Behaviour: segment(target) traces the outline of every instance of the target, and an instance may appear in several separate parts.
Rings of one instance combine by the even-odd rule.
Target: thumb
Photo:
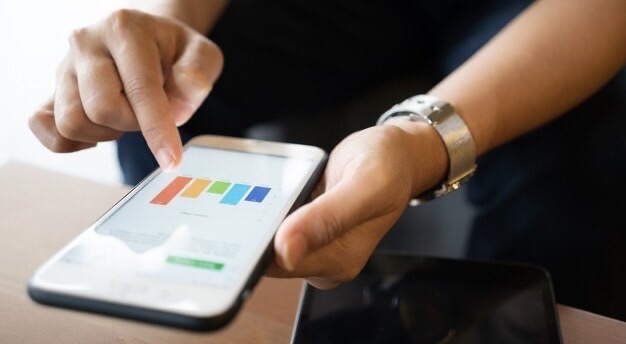
[[[375,188],[361,188],[362,184],[351,178],[351,180],[343,181],[335,185],[310,203],[303,206],[287,217],[278,229],[274,243],[279,266],[288,271],[292,271],[306,255],[328,244],[349,230],[377,216],[381,212],[368,206],[377,194]]]
[[[223,62],[223,57],[220,49],[213,43],[206,38],[195,35],[185,46],[180,56],[173,64],[172,69],[165,82],[164,88],[169,100],[170,106],[176,125],[179,126],[188,121],[202,103],[209,93],[222,70]]]

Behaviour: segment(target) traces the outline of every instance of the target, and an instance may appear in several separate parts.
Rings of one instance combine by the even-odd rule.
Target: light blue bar
[[[222,204],[237,205],[249,189],[252,186],[243,184],[234,184],[231,188],[222,199],[220,202]]]

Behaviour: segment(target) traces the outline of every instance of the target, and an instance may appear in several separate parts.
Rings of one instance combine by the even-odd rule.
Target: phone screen
[[[63,256],[62,260],[69,263],[86,264],[118,272],[122,269],[129,272],[152,276],[181,283],[189,283],[218,288],[231,288],[244,269],[250,266],[251,255],[258,252],[262,243],[266,243],[274,233],[270,230],[275,228],[286,205],[311,168],[314,161],[192,146],[186,150],[182,165],[179,170],[169,173],[160,173],[110,216],[94,228],[100,237],[95,244],[87,242],[78,245]]]
[[[155,172],[133,190],[90,228],[44,265],[31,284],[44,290],[100,300],[168,311],[193,316],[203,317],[226,312],[232,306],[272,239],[277,228],[320,165],[320,155],[286,155],[194,145],[187,145],[180,167],[172,172]]]

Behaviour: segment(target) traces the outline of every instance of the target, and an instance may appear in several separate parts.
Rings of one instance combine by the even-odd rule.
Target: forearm
[[[208,33],[216,23],[228,3],[228,0],[161,0],[157,1],[153,0],[130,0],[129,3],[131,7],[151,14],[173,18],[181,21],[188,25],[197,31],[204,34]]]
[[[626,62],[626,0],[544,0],[537,2],[504,29],[488,44],[457,70],[432,89],[430,93],[451,102],[467,123],[474,137],[478,154],[484,153],[557,117],[592,94],[608,81]]]

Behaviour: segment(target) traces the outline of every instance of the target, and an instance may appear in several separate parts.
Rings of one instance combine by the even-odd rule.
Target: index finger
[[[122,38],[117,40],[115,44],[109,44],[109,49],[116,64],[123,87],[130,105],[137,119],[140,128],[151,151],[162,169],[167,170],[177,167],[182,153],[182,143],[173,117],[171,113],[167,96],[163,87],[164,82],[163,69],[161,62],[161,56],[155,36],[151,38],[145,36],[145,32],[137,35],[127,34]],[[127,31],[134,29],[130,27]]]

